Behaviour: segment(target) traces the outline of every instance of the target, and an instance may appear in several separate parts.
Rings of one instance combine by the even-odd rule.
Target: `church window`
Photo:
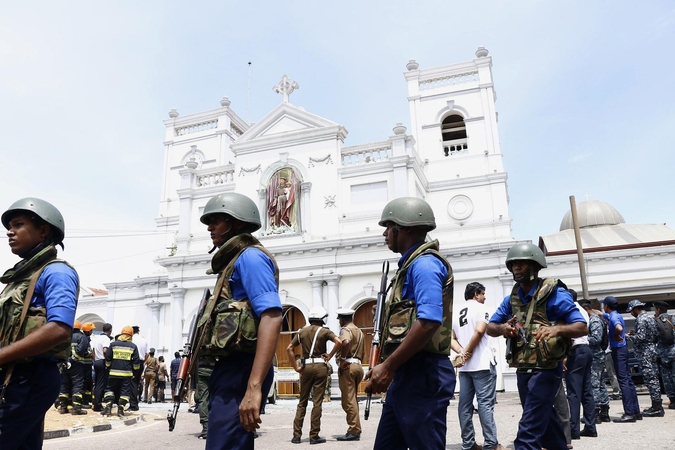
[[[449,156],[466,153],[468,152],[468,144],[466,126],[463,117],[457,114],[451,114],[442,121],[442,144],[444,155]]]

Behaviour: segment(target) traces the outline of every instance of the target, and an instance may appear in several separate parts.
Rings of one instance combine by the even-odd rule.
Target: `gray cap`
[[[627,308],[626,312],[631,312],[632,310],[633,309],[637,307],[643,307],[647,305],[639,300],[635,299],[635,300],[630,301]]]

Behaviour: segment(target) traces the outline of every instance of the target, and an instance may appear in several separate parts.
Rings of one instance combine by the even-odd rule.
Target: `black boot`
[[[603,421],[601,417],[600,416],[600,411],[601,411],[600,407],[596,407],[595,409],[596,417],[595,424],[597,425],[603,423]]]
[[[669,397],[670,405],[669,403],[668,409],[675,409],[675,397]]]
[[[198,435],[198,439],[205,439],[207,438],[208,424],[209,423],[203,423],[202,426],[202,432]]]
[[[101,415],[106,416],[110,416],[111,414],[111,405],[109,404],[107,405],[106,405],[104,409],[101,413]]]
[[[603,422],[611,422],[611,417],[610,419],[609,411],[610,405],[608,404],[606,405],[601,405],[600,408],[600,412],[597,418]]]
[[[125,416],[124,412],[124,408],[118,405],[117,416],[123,418]]]
[[[87,413],[87,411],[82,410],[82,408],[80,404],[74,404],[71,413],[73,415],[86,415]]]
[[[642,414],[646,417],[664,417],[665,413],[662,407],[662,399],[652,400],[652,406],[642,411]]]

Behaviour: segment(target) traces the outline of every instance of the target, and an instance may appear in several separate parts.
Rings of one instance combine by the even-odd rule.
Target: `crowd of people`
[[[664,415],[659,373],[671,407],[675,410],[675,327],[666,303],[654,302],[655,316],[646,314],[647,304],[633,299],[627,309],[636,319],[635,330],[627,330],[616,297],[603,298],[600,311],[587,299],[581,299],[559,279],[538,277],[547,264],[543,252],[534,244],[518,243],[509,249],[505,263],[516,284],[491,315],[485,305],[485,287],[476,281],[467,285],[459,313],[452,317],[454,278],[451,266],[440,251],[439,242],[426,237],[436,226],[433,210],[423,199],[404,197],[388,202],[379,221],[387,248],[399,256],[398,269],[382,297],[384,311],[378,332],[380,357],[363,373],[365,352],[363,332],[353,323],[354,310],[341,307],[337,312],[341,330],[336,334],[324,326],[328,312],[322,307],[311,308],[308,325],[297,332],[286,349],[294,368],[300,375],[301,390],[290,442],[301,444],[306,406],[312,396],[309,444],[321,444],[321,408],[330,374],[329,360],[335,356],[347,428],[337,441],[359,441],[362,433],[357,396],[359,383],[366,380],[369,394],[387,393],[374,442],[374,449],[445,449],[448,405],[455,392],[457,371],[460,381],[458,414],[463,449],[502,449],[494,419],[496,396],[496,358],[491,338],[506,337],[507,363],[516,370],[517,385],[523,411],[514,444],[516,450],[567,449],[575,439],[598,436],[597,424],[609,421],[626,423]],[[66,233],[63,218],[57,208],[39,198],[20,199],[1,215],[11,251],[22,259],[0,278],[7,285],[0,296],[0,447],[4,449],[42,449],[42,426],[46,412],[54,402],[61,414],[85,415],[89,407],[108,416],[116,403],[118,416],[138,409],[139,402],[163,401],[167,380],[175,394],[181,356],[177,351],[169,369],[141,335],[139,327],[125,326],[112,338],[113,325],[104,323],[100,334],[94,334],[95,324],[75,321],[79,282],[76,271],[56,255]],[[278,292],[279,269],[272,254],[251,234],[261,227],[259,212],[251,198],[230,192],[209,199],[200,218],[213,242],[211,272],[218,275],[213,295],[201,309],[196,322],[200,345],[192,379],[195,403],[191,410],[199,412],[207,449],[252,449],[273,377],[273,360],[282,325],[282,307]],[[651,406],[641,412],[628,366],[627,342],[631,342],[651,397]],[[610,418],[609,397],[622,398],[623,413]],[[473,424],[474,409],[482,425],[483,445],[478,444]],[[614,393],[608,394],[603,377],[605,367],[611,379],[615,373]]]

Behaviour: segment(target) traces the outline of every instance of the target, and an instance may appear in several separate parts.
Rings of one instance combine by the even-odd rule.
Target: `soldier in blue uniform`
[[[609,296],[602,300],[604,311],[603,317],[609,322],[609,339],[613,362],[621,390],[624,413],[620,418],[613,419],[613,422],[618,423],[634,422],[643,418],[639,408],[636,390],[629,373],[628,360],[628,351],[626,347],[625,331],[625,323],[621,314],[617,312],[618,306],[618,301],[614,296]]]
[[[213,257],[211,273],[218,274],[216,286],[198,321],[198,328],[204,330],[205,342],[200,351],[200,357],[212,356],[217,360],[209,380],[209,411],[206,450],[254,449],[254,434],[261,424],[260,412],[263,394],[269,392],[273,379],[272,363],[282,323],[282,309],[278,291],[278,270],[274,258],[251,234],[261,227],[259,211],[251,199],[241,194],[229,192],[213,197],[207,202],[200,220],[206,225],[216,252]]]
[[[588,343],[592,354],[591,375],[591,383],[596,409],[596,423],[611,422],[609,414],[610,402],[609,396],[602,376],[605,365],[605,351],[608,345],[606,325],[602,318],[592,309],[590,300],[583,299],[578,302],[580,306],[584,308],[589,316],[589,324]],[[605,338],[603,342],[603,335]]]
[[[655,315],[654,315],[659,333],[656,349],[659,360],[659,366],[664,387],[670,402],[668,409],[675,409],[675,326],[672,315],[668,315],[668,304],[664,302],[654,302]]]
[[[425,201],[417,198],[407,197],[392,200],[384,208],[379,225],[386,228],[383,235],[390,250],[401,255],[398,272],[392,280],[391,294],[386,304],[382,343],[383,362],[370,369],[364,379],[369,381],[366,389],[376,393],[387,391],[374,446],[375,450],[420,449],[444,449],[446,444],[447,408],[455,386],[455,374],[449,359],[452,337],[452,310],[453,278],[451,266],[440,253],[437,240],[426,242],[427,233],[436,227],[433,211]]]
[[[629,304],[627,310],[632,316],[636,318],[635,328],[629,332],[626,338],[632,342],[634,353],[638,360],[642,370],[644,382],[647,386],[650,395],[652,406],[642,411],[643,416],[648,417],[663,417],[665,413],[662,407],[662,402],[660,386],[658,375],[658,368],[656,350],[656,343],[658,339],[658,333],[655,320],[645,312],[644,308],[646,304],[638,300],[632,300]]]
[[[510,366],[517,368],[517,384],[523,410],[514,447],[519,450],[564,449],[568,447],[561,424],[557,420],[553,405],[562,381],[562,363],[571,345],[571,339],[586,335],[588,331],[586,321],[575,305],[570,294],[563,283],[553,278],[538,278],[539,271],[547,266],[544,254],[538,247],[530,243],[519,243],[509,249],[506,259],[507,269],[511,272],[516,283],[511,294],[506,296],[491,318],[486,332],[492,337],[503,336],[510,339],[510,353],[506,358]],[[518,330],[519,326],[525,331],[523,339]]]
[[[2,214],[1,221],[6,228],[9,246],[12,252],[22,259],[14,267],[6,271],[0,279],[6,286],[0,295],[0,381],[3,385],[0,395],[5,402],[0,402],[0,448],[7,450],[23,449],[29,450],[42,449],[42,426],[46,412],[55,401],[59,393],[61,378],[56,364],[67,359],[70,354],[70,338],[76,310],[79,287],[78,276],[74,269],[64,261],[56,259],[56,245],[62,245],[65,233],[64,219],[58,209],[46,201],[35,198],[25,198],[14,203]],[[22,315],[25,306],[24,318],[18,328],[10,318]]]

